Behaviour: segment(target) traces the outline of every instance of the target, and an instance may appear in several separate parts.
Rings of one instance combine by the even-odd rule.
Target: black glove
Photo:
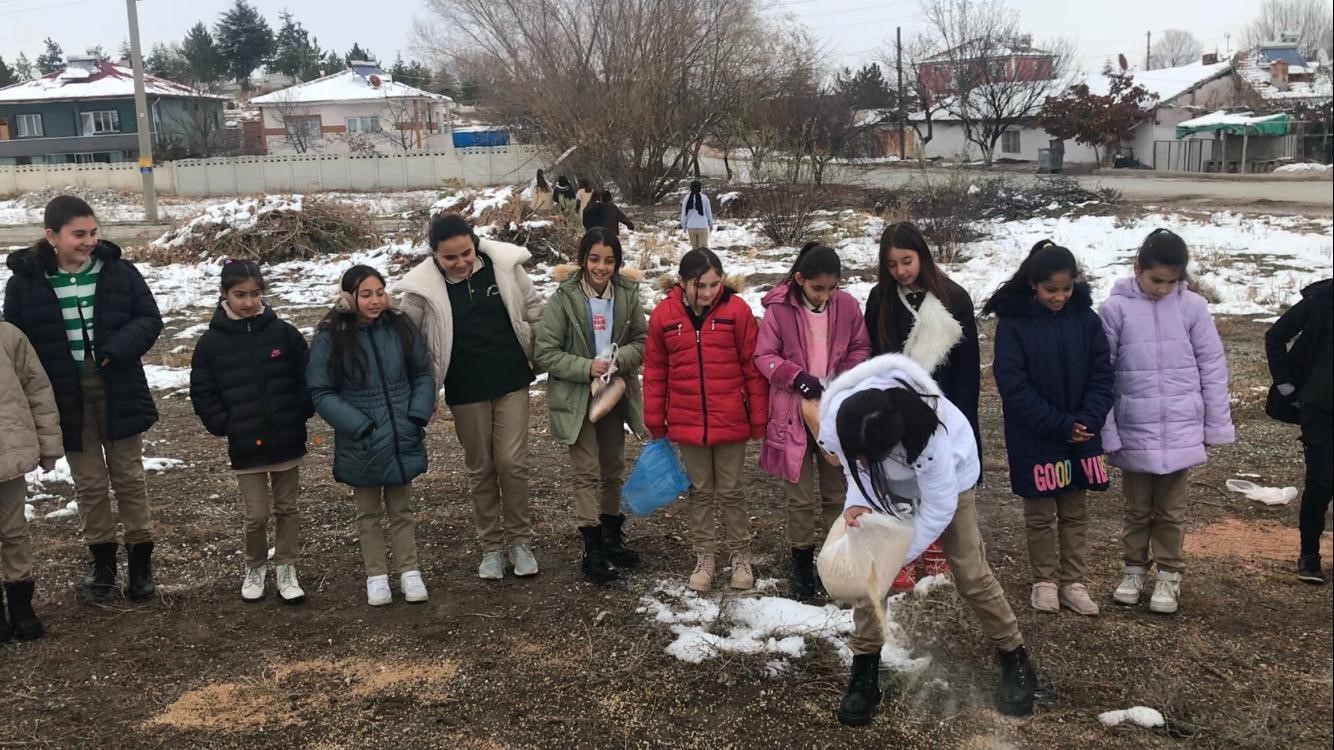
[[[802,372],[795,377],[793,385],[794,389],[800,393],[804,399],[818,399],[822,396],[824,388],[819,379],[806,372]]]

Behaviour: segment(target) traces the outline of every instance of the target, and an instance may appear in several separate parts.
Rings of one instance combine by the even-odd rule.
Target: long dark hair
[[[618,237],[601,227],[594,227],[583,236],[578,247],[577,256],[577,262],[580,270],[583,271],[589,254],[592,248],[597,245],[603,245],[608,247],[612,250],[615,261],[615,269],[618,274],[623,264],[623,249]]]
[[[1180,236],[1165,228],[1160,228],[1152,232],[1145,238],[1137,255],[1137,262],[1141,270],[1147,270],[1155,266],[1162,266],[1178,270],[1185,277],[1189,260],[1189,253],[1185,242]]]
[[[61,195],[50,200],[44,209],[43,216],[44,228],[58,233],[76,218],[91,217],[95,218],[95,212],[87,202],[75,196],[67,195]]]
[[[880,239],[877,285],[879,308],[876,324],[881,346],[888,349],[890,345],[889,332],[889,320],[890,310],[898,293],[897,289],[898,283],[888,270],[888,256],[892,248],[912,250],[917,256],[920,269],[916,283],[948,307],[949,301],[949,287],[947,275],[937,266],[927,243],[920,231],[911,222],[895,222],[886,227]]]
[[[840,406],[836,418],[836,430],[843,454],[840,458],[849,469],[858,488],[875,510],[898,515],[889,487],[889,480],[883,465],[895,448],[902,445],[908,465],[914,463],[920,456],[937,428],[942,426],[934,408],[926,400],[933,397],[901,386],[885,389],[867,389],[849,396]],[[858,460],[864,461],[872,483],[869,489],[863,485]]]
[[[257,261],[248,259],[229,259],[224,261],[220,274],[221,293],[225,296],[228,291],[241,283],[250,280],[255,281],[262,292],[267,290],[267,285]]]
[[[446,213],[437,216],[431,223],[428,234],[428,242],[430,251],[434,254],[440,243],[458,236],[466,235],[470,237],[475,251],[480,251],[480,243],[474,228],[468,221],[458,214]]]
[[[789,285],[789,296],[793,299],[800,299],[802,291],[796,280],[796,276],[799,272],[807,281],[821,276],[832,275],[841,278],[841,261],[835,250],[817,242],[808,242],[800,250],[784,280]]]
[[[536,173],[536,181],[535,185],[538,190],[550,192],[550,188],[545,178],[543,169],[538,169]]]
[[[330,374],[336,386],[367,384],[368,364],[359,344],[359,330],[355,305],[357,290],[366,279],[374,277],[384,284],[386,280],[379,271],[367,265],[355,265],[344,273],[339,284],[343,300],[351,300],[347,305],[341,302],[335,305],[319,324],[318,330],[330,332],[332,343],[332,354],[330,358]],[[381,315],[392,327],[400,343],[401,351],[409,378],[416,376],[415,337],[416,333],[409,319],[396,311],[387,308]]]
[[[699,180],[695,180],[690,183],[689,192],[686,203],[686,211],[688,212],[693,209],[694,211],[702,216],[704,214],[702,194],[702,184]]]
[[[998,300],[1003,297],[1029,295],[1033,295],[1033,286],[1048,280],[1054,275],[1061,272],[1069,272],[1073,280],[1078,281],[1080,274],[1077,260],[1070,250],[1047,239],[1037,242],[1013,276],[1002,284],[987,301],[981,310],[984,315],[994,313]]]
[[[680,262],[678,272],[680,282],[683,286],[688,281],[697,281],[710,270],[716,271],[720,277],[725,277],[721,260],[710,248],[697,248],[685,253]]]

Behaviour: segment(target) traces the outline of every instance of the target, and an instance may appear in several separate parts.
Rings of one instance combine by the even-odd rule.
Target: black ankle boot
[[[641,561],[638,553],[624,544],[623,527],[625,515],[610,515],[604,514],[600,516],[602,536],[607,557],[614,566],[629,568],[637,566]]]
[[[582,566],[585,577],[590,581],[597,584],[605,584],[619,579],[620,575],[616,567],[608,560],[604,544],[603,527],[579,527],[584,543],[583,561]]]
[[[838,720],[843,724],[849,726],[862,726],[871,723],[883,696],[879,683],[880,653],[854,655],[849,686],[838,710]]]
[[[12,639],[13,635],[4,611],[2,599],[0,602],[0,643],[6,642]]]
[[[807,548],[803,549],[791,548],[792,562],[792,589],[794,597],[799,600],[805,600],[814,597],[816,592],[816,587],[814,571],[814,548]]]
[[[117,575],[117,553],[118,545],[114,542],[88,545],[93,558],[90,575],[84,578],[80,587],[80,594],[85,601],[96,602],[102,601],[115,592]]]
[[[1297,574],[1298,579],[1304,582],[1316,585],[1323,585],[1327,583],[1322,567],[1322,560],[1319,554],[1298,557]]]
[[[44,635],[44,627],[33,611],[31,603],[35,588],[35,580],[30,579],[23,581],[5,583],[4,588],[8,602],[8,614],[14,638],[23,641],[34,640]]]
[[[126,545],[128,560],[128,582],[126,590],[126,597],[133,602],[142,602],[152,597],[155,592],[151,558],[154,546],[152,541]]]
[[[1037,676],[1024,647],[1020,646],[1012,651],[998,651],[998,660],[1002,668],[1001,681],[996,694],[997,709],[1004,715],[1013,716],[1026,716],[1032,714],[1033,708]]]

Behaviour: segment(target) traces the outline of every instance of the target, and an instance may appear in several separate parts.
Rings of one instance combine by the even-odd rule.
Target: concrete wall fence
[[[342,154],[309,154],[278,156],[248,156],[176,161],[161,164],[155,168],[155,184],[159,193],[193,197],[208,197],[267,193],[335,191],[370,192],[437,188],[452,180],[479,186],[525,182],[543,165],[543,154],[534,146],[507,146],[365,156]],[[0,195],[25,193],[51,188],[75,187],[116,189],[135,193],[141,189],[141,178],[136,163],[0,166]]]

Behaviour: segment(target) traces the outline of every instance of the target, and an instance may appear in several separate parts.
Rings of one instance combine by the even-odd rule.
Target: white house
[[[451,145],[451,120],[454,103],[449,97],[424,91],[395,81],[374,63],[354,61],[349,69],[252,99],[249,104],[259,111],[268,154],[315,153],[392,153],[398,151],[448,149]]]
[[[1207,59],[1181,67],[1133,72],[1134,82],[1158,97],[1154,120],[1138,126],[1133,139],[1124,144],[1139,162],[1148,166],[1155,166],[1155,156],[1162,162],[1168,155],[1160,142],[1174,141],[1176,124],[1211,108],[1225,106],[1235,95],[1231,63]],[[932,116],[932,139],[921,146],[925,157],[972,160],[981,158],[977,146],[966,140],[962,123],[942,111]],[[998,159],[1011,159],[1037,162],[1039,148],[1049,148],[1052,137],[1049,133],[1030,124],[1015,128],[1003,134],[994,156]],[[1093,149],[1070,140],[1064,143],[1064,160],[1066,164],[1096,164],[1098,156]],[[1093,94],[1106,94],[1111,80],[1100,72],[1084,77]],[[920,135],[925,136],[925,115],[919,112],[910,116]],[[1059,94],[1060,85],[1053,81],[1053,95]],[[1041,108],[1040,102],[1030,113],[1034,117]]]

